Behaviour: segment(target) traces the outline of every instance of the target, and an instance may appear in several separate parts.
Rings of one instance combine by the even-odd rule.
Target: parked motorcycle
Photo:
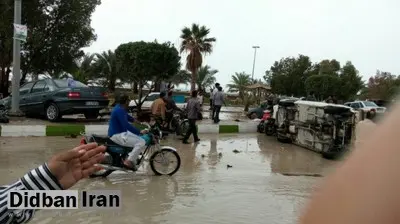
[[[271,116],[271,112],[269,110],[265,110],[262,118],[260,122],[257,127],[257,131],[260,133],[263,133],[265,129],[266,122]]]
[[[146,140],[146,148],[137,162],[139,167],[144,161],[148,161],[153,172],[157,175],[173,175],[179,170],[181,162],[180,157],[175,148],[168,146],[160,146],[160,141],[163,136],[162,131],[155,125],[151,126],[147,124],[149,132],[144,137]],[[117,144],[111,140],[108,136],[90,135],[85,135],[81,141],[81,144],[85,144],[93,142],[106,146],[106,158],[100,165],[103,169],[91,175],[90,178],[99,177],[106,177],[116,170],[124,171],[126,172],[131,171],[136,172],[126,168],[123,163],[123,160],[127,158],[128,154],[132,149],[132,147],[128,147]]]
[[[0,105],[0,123],[9,123],[8,112],[8,111],[4,105]]]

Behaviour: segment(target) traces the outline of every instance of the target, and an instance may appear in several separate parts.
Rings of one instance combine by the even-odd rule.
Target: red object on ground
[[[82,138],[80,142],[80,145],[82,145],[86,144],[86,142],[84,138]]]
[[[271,115],[270,111],[266,111],[268,112],[264,112],[262,119],[262,121],[265,121],[271,117]]]

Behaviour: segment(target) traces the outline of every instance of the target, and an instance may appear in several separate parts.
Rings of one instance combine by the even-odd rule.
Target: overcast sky
[[[103,0],[101,4],[97,9],[92,18],[92,25],[98,37],[97,41],[85,50],[93,53],[110,49],[114,50],[119,44],[132,41],[152,41],[156,39],[160,41],[170,41],[178,46],[180,42],[179,36],[184,26],[189,26],[194,22],[206,26],[211,29],[210,36],[218,38],[213,53],[205,58],[204,63],[218,70],[217,80],[224,85],[229,83],[234,73],[243,71],[251,74],[254,54],[253,45],[257,45],[261,47],[257,52],[254,78],[261,78],[274,62],[282,57],[293,56],[300,54],[310,56],[313,62],[325,59],[336,59],[343,64],[350,59],[365,79],[374,74],[377,69],[400,74],[400,64],[397,57],[400,52],[400,1],[396,0],[254,0],[247,1],[239,0]]]

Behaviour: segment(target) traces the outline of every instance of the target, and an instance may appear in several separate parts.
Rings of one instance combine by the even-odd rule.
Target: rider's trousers
[[[135,144],[133,149],[128,155],[128,160],[132,162],[132,163],[136,165],[136,162],[146,143],[144,139],[139,136],[135,135],[136,136],[129,136],[129,138],[135,138]]]

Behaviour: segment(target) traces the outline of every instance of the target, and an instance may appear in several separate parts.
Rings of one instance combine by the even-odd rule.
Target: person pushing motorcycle
[[[115,135],[123,133],[128,131],[134,134],[129,137],[132,142],[134,142],[134,146],[132,151],[128,154],[128,158],[124,160],[124,164],[126,167],[135,171],[137,170],[137,160],[140,154],[146,143],[144,139],[139,136],[147,133],[147,130],[140,130],[129,123],[131,122],[135,122],[135,119],[127,113],[127,109],[129,105],[129,97],[125,95],[121,95],[118,101],[118,104],[114,107],[112,111],[111,116],[109,123],[108,136],[111,137]]]

